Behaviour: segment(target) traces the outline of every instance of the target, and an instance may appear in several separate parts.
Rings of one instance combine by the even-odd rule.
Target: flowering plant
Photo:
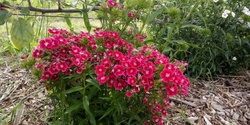
[[[153,45],[149,46],[144,44],[142,35],[130,33],[133,38],[129,39],[122,39],[120,33],[112,30],[96,29],[93,34],[88,32],[82,32],[76,35],[62,29],[53,28],[48,30],[50,36],[39,41],[39,45],[34,48],[32,55],[28,60],[32,66],[33,72],[38,78],[40,83],[45,85],[50,92],[53,99],[60,103],[55,105],[56,110],[57,109],[52,118],[54,122],[62,123],[85,124],[117,124],[121,123],[132,124],[153,124],[164,125],[163,119],[167,114],[167,109],[169,106],[169,99],[171,96],[186,95],[190,86],[189,80],[184,76],[183,72],[188,64],[176,60],[172,63],[169,58],[159,52]],[[117,3],[111,0],[107,1],[108,6],[117,7]],[[135,16],[131,13],[127,13],[132,17]]]

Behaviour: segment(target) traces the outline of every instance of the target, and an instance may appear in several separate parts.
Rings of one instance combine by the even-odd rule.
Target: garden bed
[[[233,76],[219,76],[210,81],[198,80],[192,80],[192,85],[189,94],[186,98],[171,98],[171,107],[168,111],[168,115],[166,119],[168,120],[167,124],[178,125],[188,124],[209,125],[246,125],[250,124],[250,71],[245,71]],[[45,96],[46,91],[42,85],[33,82],[29,71],[20,68],[16,57],[2,57],[0,67],[0,113],[0,124],[15,124],[13,125],[21,124],[47,124],[45,120],[51,110],[52,111],[49,100]]]

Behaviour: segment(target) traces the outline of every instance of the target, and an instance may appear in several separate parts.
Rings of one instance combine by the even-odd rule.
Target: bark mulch
[[[166,125],[242,125],[250,125],[250,71],[248,70],[234,76],[219,76],[214,78],[214,80],[207,81],[201,80],[192,80],[192,85],[188,96],[184,98],[171,98],[171,108],[168,109],[168,113]],[[19,68],[17,58],[8,58],[0,59],[0,124],[7,125],[45,125],[47,124],[45,120],[48,114],[52,109],[49,103],[49,99],[45,95],[46,93],[43,86],[33,82],[29,71]]]

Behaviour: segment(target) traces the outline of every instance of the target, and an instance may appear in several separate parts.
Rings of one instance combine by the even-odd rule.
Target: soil
[[[230,76],[218,76],[213,79],[208,81],[202,80],[197,80],[189,79],[193,82],[191,88],[187,97],[183,98],[177,97],[171,99],[171,107],[168,111],[168,113],[166,125],[242,125],[250,125],[250,71],[246,70],[238,75]],[[44,87],[38,83],[34,83],[30,72],[24,69],[21,69],[16,57],[0,58],[0,124],[7,125],[46,125],[46,119],[48,112],[52,111],[49,99],[45,96],[46,92]]]

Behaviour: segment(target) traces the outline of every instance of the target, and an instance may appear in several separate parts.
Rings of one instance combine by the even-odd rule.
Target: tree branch
[[[62,9],[58,4],[58,9],[53,9],[39,8],[33,7],[30,1],[31,0],[28,0],[29,7],[28,7],[30,11],[39,12],[43,13],[41,14],[50,13],[79,13],[83,11],[82,9]],[[24,8],[28,8],[26,7],[14,5],[9,6],[3,5],[2,4],[2,8],[6,8],[20,10]],[[91,11],[89,10],[94,11],[98,10],[101,8],[98,6],[96,6],[92,8],[88,8],[87,11]],[[59,0],[58,0],[59,2],[61,1]]]

